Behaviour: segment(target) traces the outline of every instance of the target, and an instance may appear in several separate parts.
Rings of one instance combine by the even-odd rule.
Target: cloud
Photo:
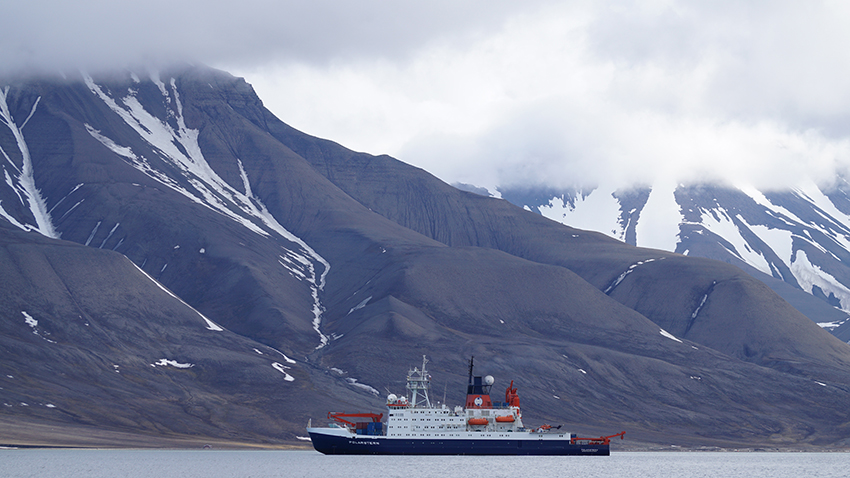
[[[843,50],[850,42],[850,7],[841,2],[739,1],[702,2],[554,1],[514,2],[503,0],[409,2],[396,0],[331,1],[253,0],[234,2],[182,0],[136,2],[32,0],[5,5],[0,22],[0,74],[77,69],[91,70],[190,60],[210,64],[247,77],[268,107],[283,120],[310,134],[326,137],[357,150],[388,154],[431,171],[443,179],[487,186],[537,183],[556,186],[706,180],[785,188],[806,174],[823,183],[850,165],[850,90],[844,85],[850,74],[850,58]]]
[[[850,58],[841,51],[848,42],[848,9],[838,3],[801,4],[790,2],[604,2],[539,5],[509,18],[467,43],[433,40],[403,59],[340,60],[327,65],[285,63],[246,74],[274,112],[297,127],[364,151],[390,154],[431,171],[444,179],[488,186],[512,183],[559,185],[612,183],[623,184],[703,180],[750,184],[762,187],[787,187],[806,175],[824,183],[850,163],[850,91],[842,85],[850,67]]]
[[[436,36],[453,35],[460,40],[465,35],[473,35],[517,8],[507,0],[454,2],[447,0],[424,2],[385,0],[338,1],[318,0],[308,2],[297,0],[244,0],[237,2],[217,0],[149,0],[142,2],[116,2],[108,0],[84,0],[73,2],[58,0],[30,0],[5,4],[0,27],[0,70],[6,74],[29,70],[44,71],[73,68],[118,68],[129,65],[182,61],[193,61],[211,64],[221,63],[249,67],[273,61],[297,61],[319,65],[335,58],[359,59],[376,57],[401,58]]]

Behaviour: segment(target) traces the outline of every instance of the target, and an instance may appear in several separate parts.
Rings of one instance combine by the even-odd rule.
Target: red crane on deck
[[[371,413],[352,413],[328,412],[328,418],[345,424],[352,428],[356,428],[356,423],[347,420],[344,418],[370,418],[372,422],[380,422],[383,416],[383,413],[379,414]]]
[[[622,439],[624,439],[625,430],[617,434],[609,436],[605,436],[596,438],[574,438],[570,441],[574,444],[580,441],[585,442],[592,445],[610,445],[610,439],[618,436]]]

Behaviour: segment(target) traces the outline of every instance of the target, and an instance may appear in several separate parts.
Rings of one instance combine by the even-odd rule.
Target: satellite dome
[[[486,385],[493,385],[494,381],[495,381],[493,376],[489,375],[488,375],[484,377],[484,381]]]
[[[391,393],[391,394],[388,395],[387,400],[388,403],[395,403],[398,397],[396,395]]]

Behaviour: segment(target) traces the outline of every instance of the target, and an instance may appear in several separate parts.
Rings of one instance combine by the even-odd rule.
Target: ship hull
[[[319,431],[309,431],[315,449],[324,454],[364,454],[387,455],[583,455],[606,456],[610,455],[610,447],[606,444],[574,444],[568,439],[542,439],[530,438],[516,439],[506,438],[502,439],[430,438],[399,438],[379,436],[324,434]]]

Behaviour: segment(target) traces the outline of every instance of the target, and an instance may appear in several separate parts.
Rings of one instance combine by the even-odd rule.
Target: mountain
[[[736,265],[762,281],[818,324],[845,341],[850,340],[850,267],[850,215],[849,186],[844,178],[838,177],[835,184],[823,187],[810,180],[801,187],[784,190],[758,190],[752,187],[738,187],[704,184],[619,190],[601,187],[588,190],[576,189],[557,191],[551,188],[506,189],[502,194],[505,199],[563,223],[599,231],[633,245],[654,247],[687,255],[714,259]]]
[[[460,190],[391,157],[358,153],[292,129],[269,112],[246,81],[203,66],[182,65],[163,70],[20,80],[0,85],[0,143],[4,181],[0,186],[1,361],[2,443],[76,443],[92,430],[149,439],[277,444],[298,443],[308,419],[324,420],[328,411],[381,411],[385,391],[402,392],[406,370],[428,354],[436,389],[443,388],[447,403],[462,402],[468,358],[474,354],[478,370],[519,386],[527,423],[558,423],[583,434],[627,431],[634,443],[733,446],[844,445],[850,401],[850,346],[820,328],[763,283],[732,264],[663,250],[634,247],[599,233],[566,226],[502,200]],[[63,429],[61,437],[29,431]]]

